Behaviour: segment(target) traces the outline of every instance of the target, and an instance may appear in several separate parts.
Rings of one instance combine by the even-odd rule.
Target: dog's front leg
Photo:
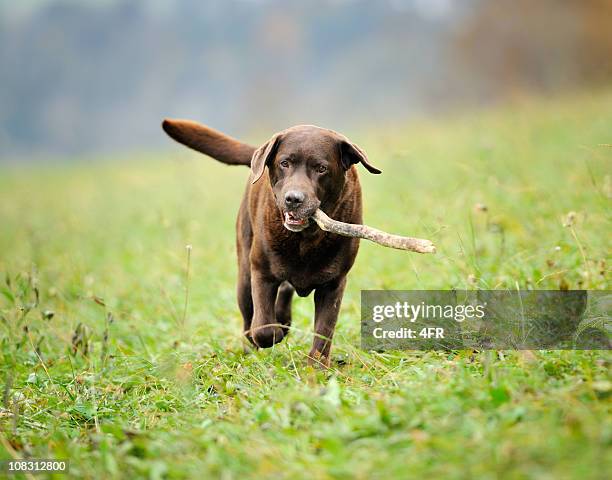
[[[346,283],[346,276],[322,286],[315,290],[315,336],[308,360],[310,365],[319,365],[329,368],[331,345]]]
[[[280,283],[259,271],[253,269],[252,274],[251,285],[253,304],[253,318],[250,329],[251,337],[256,345],[261,348],[268,348],[283,339],[285,333],[283,329],[276,324],[275,309],[275,305],[278,289]]]

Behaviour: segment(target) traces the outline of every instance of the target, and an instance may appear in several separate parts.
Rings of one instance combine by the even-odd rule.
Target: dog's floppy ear
[[[383,173],[382,171],[370,164],[366,153],[359,147],[344,137],[340,142],[340,148],[341,162],[346,171],[354,164],[361,163],[370,173],[377,174]]]
[[[276,152],[282,136],[282,133],[277,133],[267,142],[256,150],[253,154],[251,161],[252,184],[256,183],[262,176],[266,166],[274,156]]]

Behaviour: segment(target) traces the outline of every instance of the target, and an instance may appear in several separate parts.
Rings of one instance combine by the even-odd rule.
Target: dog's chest
[[[281,243],[276,245],[270,253],[273,258],[270,264],[273,275],[280,280],[287,280],[295,287],[299,295],[306,295],[314,288],[337,278],[342,275],[346,274],[354,258],[356,251],[353,244],[355,240],[338,237],[333,239],[327,238],[317,242],[308,240]]]

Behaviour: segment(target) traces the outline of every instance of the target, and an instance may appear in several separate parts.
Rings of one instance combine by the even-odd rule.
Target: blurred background
[[[296,123],[313,123],[344,131],[357,128],[384,127],[403,120],[510,101],[522,96],[596,87],[612,79],[612,0],[314,0],[310,1],[264,0],[104,0],[83,2],[75,0],[0,0],[0,160],[36,160],[165,146],[169,145],[158,124],[164,116],[191,117],[234,135],[263,136]]]

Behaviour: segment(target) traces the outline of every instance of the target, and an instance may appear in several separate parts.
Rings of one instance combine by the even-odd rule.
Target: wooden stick
[[[366,225],[350,224],[334,220],[329,217],[321,210],[317,209],[312,218],[322,230],[344,236],[356,238],[363,238],[374,242],[384,246],[404,250],[413,251],[419,253],[435,253],[436,249],[433,243],[429,240],[410,237],[406,237],[390,234]]]

